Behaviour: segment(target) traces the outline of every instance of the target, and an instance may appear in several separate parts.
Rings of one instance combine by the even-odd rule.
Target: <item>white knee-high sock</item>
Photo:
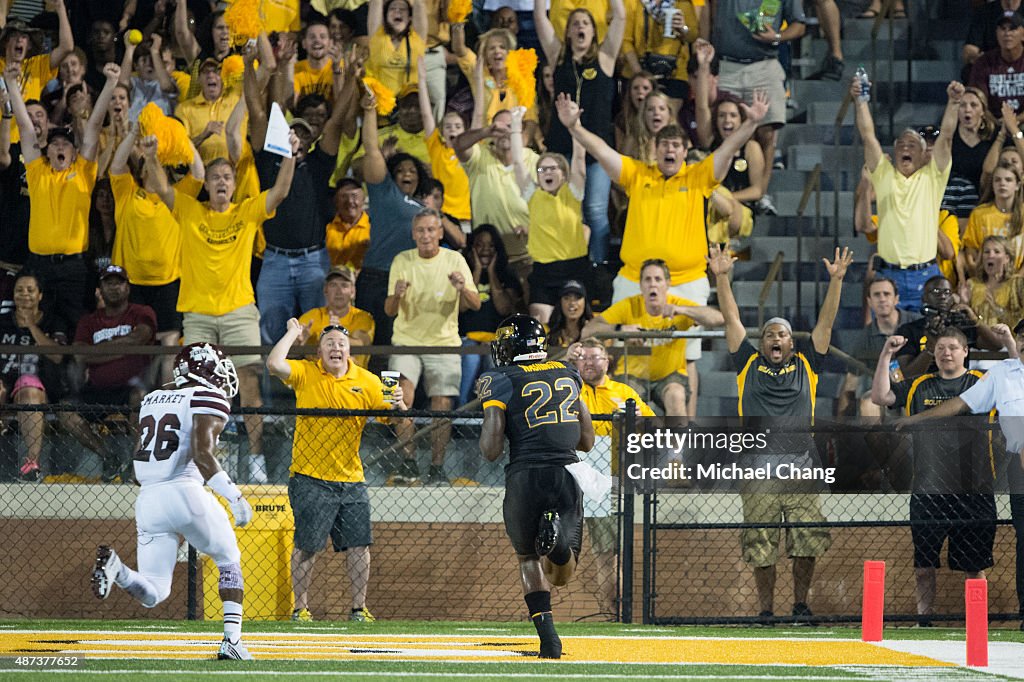
[[[224,637],[232,643],[236,643],[240,640],[242,619],[242,605],[237,602],[224,600],[223,605],[224,631]]]

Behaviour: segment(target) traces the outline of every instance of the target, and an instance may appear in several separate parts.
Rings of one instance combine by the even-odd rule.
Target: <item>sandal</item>
[[[905,9],[901,10],[893,10],[893,19],[906,19],[907,15]]]
[[[874,9],[868,8],[856,17],[858,19],[874,19],[879,15],[879,11]]]

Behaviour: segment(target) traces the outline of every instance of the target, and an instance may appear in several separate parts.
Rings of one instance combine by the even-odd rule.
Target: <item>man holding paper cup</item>
[[[335,551],[345,551],[352,601],[350,620],[365,622],[375,620],[365,605],[370,567],[369,546],[372,542],[369,501],[359,449],[366,417],[323,417],[299,416],[296,420],[288,493],[295,520],[294,548],[291,563],[294,598],[293,620],[308,621],[313,619],[308,607],[308,594],[316,553],[323,549],[329,535]],[[328,325],[320,332],[316,359],[288,360],[287,353],[294,344],[303,344],[310,330],[291,317],[287,323],[287,331],[272,349],[266,363],[270,372],[296,392],[296,408],[343,409],[406,409],[401,385],[391,387],[391,401],[385,399],[383,383],[376,375],[350,361],[349,331],[340,325]]]

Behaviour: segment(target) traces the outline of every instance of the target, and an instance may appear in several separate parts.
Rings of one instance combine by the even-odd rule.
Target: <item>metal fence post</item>
[[[621,531],[622,582],[621,593],[621,623],[633,623],[633,587],[634,493],[626,475],[627,460],[626,455],[626,434],[633,433],[636,428],[636,401],[631,398],[626,401],[624,409],[623,430],[620,435],[618,451],[619,463],[619,481],[622,498]]]
[[[197,611],[198,603],[198,551],[189,543],[188,548],[187,596],[187,620],[198,620],[198,615]]]

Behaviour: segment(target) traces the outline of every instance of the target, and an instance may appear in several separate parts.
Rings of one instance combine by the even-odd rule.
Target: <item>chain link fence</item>
[[[818,621],[858,621],[863,560],[887,561],[886,617],[898,622],[919,620],[914,533],[934,527],[992,529],[992,568],[985,568],[994,620],[1018,617],[1013,531],[1005,475],[998,470],[1002,430],[983,423],[955,430],[934,428],[923,432],[928,447],[914,447],[915,434],[896,434],[889,425],[874,423],[825,424],[819,421],[813,432],[796,424],[792,438],[803,446],[812,438],[816,466],[834,469],[834,480],[813,493],[822,519],[802,522],[784,515],[774,522],[744,514],[744,489],[719,477],[685,487],[639,485],[628,475],[627,439],[600,438],[589,460],[599,469],[614,472],[620,480],[606,500],[588,500],[585,540],[576,581],[552,594],[558,618],[683,623],[763,622],[746,533],[779,530],[774,621],[786,620],[795,595],[785,536],[802,527],[828,531],[829,543],[816,560],[808,601]],[[489,463],[479,453],[480,412],[413,412],[407,414],[299,411],[283,408],[279,388],[273,409],[236,409],[219,443],[218,458],[255,507],[254,523],[238,532],[246,581],[246,618],[288,619],[293,607],[291,559],[296,527],[288,496],[289,471],[301,457],[320,463],[352,458],[353,450],[338,453],[323,445],[332,432],[336,443],[362,436],[358,452],[370,498],[373,540],[366,605],[380,619],[520,620],[524,617],[517,565],[502,524],[503,462]],[[130,464],[138,439],[135,412],[127,407],[64,405],[4,405],[0,422],[0,540],[8,550],[9,580],[0,586],[1,610],[7,617],[126,618],[220,618],[216,567],[181,547],[171,598],[153,610],[144,609],[117,589],[105,603],[94,600],[87,584],[96,545],[109,542],[133,566],[135,562],[134,504],[138,487],[102,479]],[[332,552],[330,540],[314,565],[307,602],[314,619],[347,619],[354,601],[345,553]],[[984,518],[914,514],[912,492],[960,495],[987,483],[996,506]],[[936,580],[932,621],[962,620],[962,572],[950,571],[944,549]],[[930,463],[957,462],[947,472],[962,487],[921,490],[920,458],[928,453]],[[708,458],[708,448],[688,446],[675,461],[666,448],[650,462],[662,466],[730,465],[733,460]],[[38,452],[44,477],[41,484],[18,483],[19,465]],[[253,453],[244,416],[263,423],[262,453]],[[415,459],[420,481],[398,486],[394,476],[409,458]],[[969,445],[977,447],[966,460],[934,456]],[[430,485],[431,464],[442,462],[447,483]],[[964,540],[970,556],[983,551],[985,542],[967,533]],[[653,432],[662,422],[643,422],[616,431]],[[298,418],[318,420],[299,430],[299,445],[294,444]],[[800,448],[784,440],[779,451],[792,452]],[[771,426],[781,438],[784,424]]]

